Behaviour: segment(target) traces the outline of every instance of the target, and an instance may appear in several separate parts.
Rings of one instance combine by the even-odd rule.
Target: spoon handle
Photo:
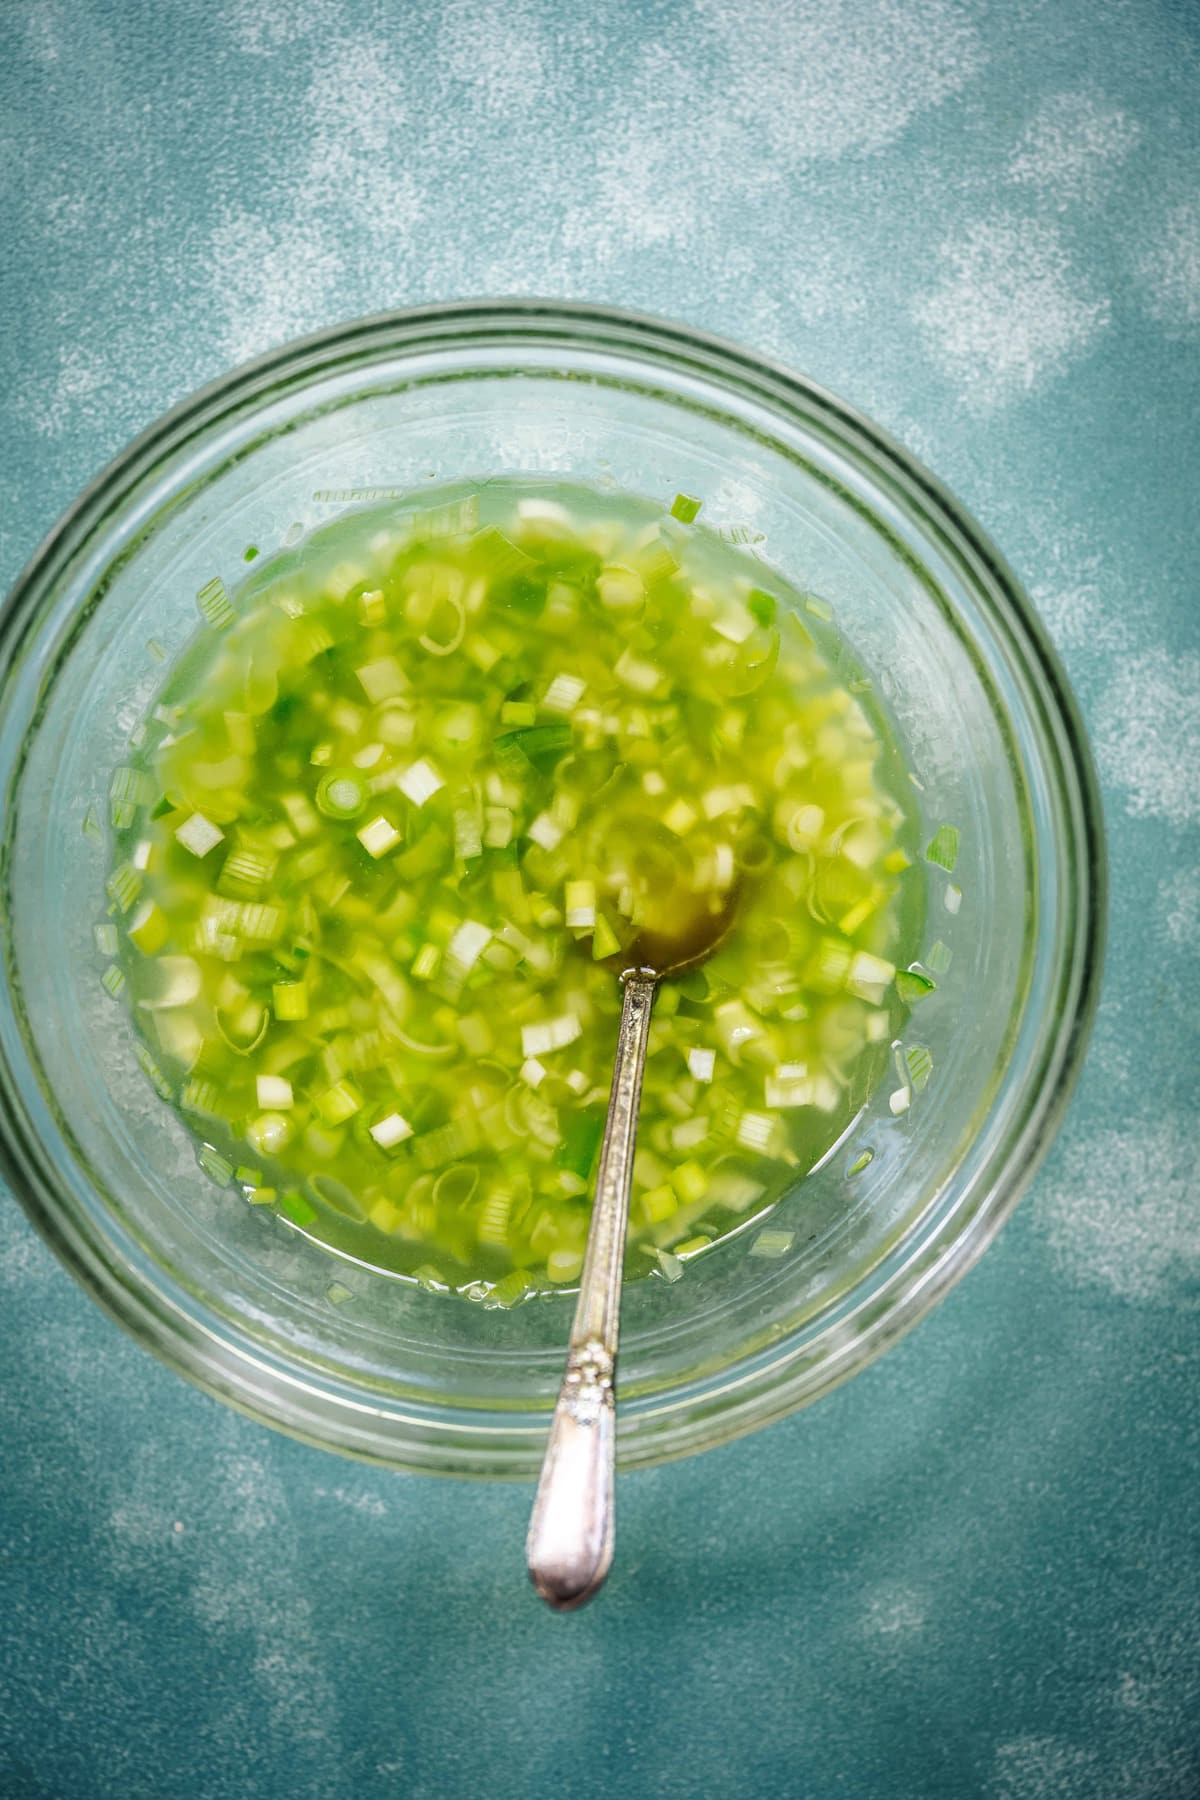
[[[563,1382],[556,1406],[525,1547],[530,1574],[539,1593],[552,1606],[564,1611],[581,1604],[602,1585],[612,1560],[614,1538],[615,1376],[622,1274],[637,1123],[656,977],[635,972],[623,977],[623,1002],[611,1091],[586,1254]]]

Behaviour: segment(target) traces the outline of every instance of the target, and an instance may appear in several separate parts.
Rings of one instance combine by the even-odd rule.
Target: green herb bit
[[[111,821],[114,829],[124,829],[133,824],[139,808],[148,802],[154,791],[152,779],[142,771],[127,766],[115,770],[110,786]]]
[[[760,588],[752,588],[747,597],[747,609],[760,626],[767,628],[773,624],[776,616],[778,603],[775,596]]]
[[[943,822],[938,827],[925,850],[925,860],[949,872],[953,872],[957,859],[959,846],[959,833],[956,827]]]
[[[794,1232],[777,1228],[767,1228],[759,1232],[749,1248],[749,1255],[769,1259],[777,1259],[785,1255],[794,1242]]]
[[[318,1217],[317,1208],[298,1190],[290,1190],[279,1195],[278,1200],[279,1210],[284,1214],[297,1226],[305,1228],[313,1224]]]
[[[203,586],[197,593],[197,606],[204,621],[214,629],[223,630],[233,623],[236,613],[223,582],[218,575]]]
[[[142,871],[127,861],[117,866],[107,879],[106,888],[115,905],[124,913],[128,912],[141,891],[143,880]]]
[[[199,1165],[219,1187],[229,1185],[234,1177],[234,1164],[212,1146],[204,1143],[197,1154],[197,1161]]]
[[[898,997],[905,1005],[911,1005],[923,999],[936,990],[936,981],[917,966],[913,966],[908,969],[898,971],[895,978],[895,986]]]

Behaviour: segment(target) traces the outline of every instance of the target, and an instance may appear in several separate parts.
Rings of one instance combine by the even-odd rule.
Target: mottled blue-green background
[[[551,1618],[525,1587],[521,1553],[527,1493],[388,1477],[275,1438],[184,1386],[93,1310],[7,1201],[0,1208],[0,1795],[11,1797],[540,1796],[1184,1797],[1200,1794],[1200,1548],[1198,1530],[1200,699],[1196,425],[1200,386],[1200,11],[1192,0],[562,0],[112,0],[4,0],[0,28],[0,577],[7,584],[85,479],[161,410],[238,359],[323,323],[408,302],[515,290],[623,303],[693,320],[793,363],[879,418],[950,482],[1033,589],[1081,696],[1104,780],[1114,880],[1109,976],[1089,1063],[1063,1135],[1017,1218],[948,1303],[881,1364],[807,1414],[743,1444],[622,1483],[620,1561],[604,1597],[583,1615]]]

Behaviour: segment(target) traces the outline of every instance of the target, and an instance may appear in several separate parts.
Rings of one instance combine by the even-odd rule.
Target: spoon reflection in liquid
[[[603,1584],[612,1560],[614,1543],[615,1375],[622,1276],[637,1123],[652,1006],[659,981],[694,967],[720,945],[733,923],[738,896],[735,886],[718,893],[695,894],[661,862],[640,883],[638,936],[607,964],[618,972],[624,992],[611,1090],[586,1253],[564,1377],[553,1419],[527,1538],[526,1555],[531,1578],[540,1595],[555,1609],[568,1610],[584,1603]]]

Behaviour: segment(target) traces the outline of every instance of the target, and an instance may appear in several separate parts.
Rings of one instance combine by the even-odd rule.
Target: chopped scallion
[[[897,995],[904,1004],[911,1005],[926,997],[936,989],[936,983],[934,979],[914,965],[911,969],[898,971],[895,977],[895,986]]]
[[[176,841],[198,858],[202,859],[224,839],[224,832],[201,812],[194,812],[176,828],[174,834]]]
[[[401,842],[401,832],[383,815],[377,815],[356,833],[359,841],[370,856],[376,860],[388,854]]]
[[[822,652],[803,615],[832,616],[746,555],[758,526],[696,527],[700,500],[681,494],[671,509],[499,479],[475,492],[349,512],[277,561],[263,557],[235,594],[214,576],[197,599],[206,624],[134,732],[107,789],[116,845],[97,944],[105,990],[128,993],[143,1069],[178,1110],[222,1183],[352,1257],[498,1308],[580,1279],[620,998],[611,974],[644,958],[661,910],[716,918],[737,890],[736,927],[702,966],[660,986],[651,1022],[628,1249],[629,1271],[679,1280],[687,1260],[771,1203],[837,1144],[885,1067],[908,1004],[942,975],[944,945],[912,964],[922,882],[909,874],[917,804],[853,648]],[[931,1077],[927,1050],[895,1048],[897,1112]],[[773,1254],[768,1230],[750,1252]]]
[[[364,780],[352,770],[330,770],[323,776],[316,789],[316,805],[325,816],[336,819],[347,820],[357,816],[367,804],[368,794]]]
[[[236,614],[221,577],[213,577],[197,594],[197,606],[204,621],[215,630],[223,630],[232,623]]]
[[[957,828],[943,822],[938,827],[925,850],[925,860],[949,872],[953,872],[957,860],[959,844],[959,834]]]
[[[685,524],[690,524],[694,522],[701,510],[702,504],[701,500],[681,492],[676,494],[670,508],[671,516]]]
[[[759,1232],[750,1246],[748,1253],[753,1256],[768,1259],[778,1259],[787,1254],[794,1241],[794,1231],[771,1227]]]

